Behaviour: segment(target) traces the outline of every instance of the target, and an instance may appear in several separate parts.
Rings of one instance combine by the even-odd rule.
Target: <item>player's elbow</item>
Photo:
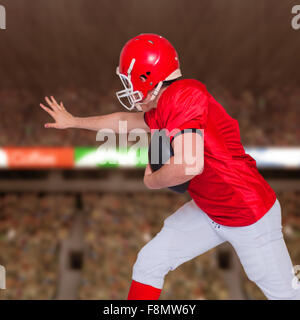
[[[204,167],[204,163],[202,163],[198,166],[195,166],[195,170],[194,171],[195,175],[199,175],[203,173]]]
[[[199,167],[198,166],[192,167],[194,166],[189,166],[185,168],[185,175],[188,176],[194,177],[195,176],[199,175],[203,173],[204,168],[203,166]]]
[[[185,175],[194,176],[202,174],[204,169],[204,159],[201,155],[201,157],[195,157],[187,160],[184,167],[184,171]]]

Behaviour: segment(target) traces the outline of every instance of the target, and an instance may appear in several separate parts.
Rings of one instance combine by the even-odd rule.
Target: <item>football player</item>
[[[46,124],[46,128],[81,128],[93,130],[108,128],[118,131],[118,120],[127,121],[128,129],[141,128],[146,130],[155,129],[166,129],[172,146],[176,146],[177,141],[190,141],[192,146],[191,152],[198,164],[193,172],[186,170],[190,166],[189,155],[185,157],[183,148],[174,148],[175,153],[167,165],[154,172],[147,166],[144,177],[144,184],[151,189],[159,189],[178,185],[188,182],[188,191],[192,199],[165,220],[162,230],[141,249],[134,265],[128,299],[158,299],[163,287],[165,274],[179,266],[224,242],[229,242],[234,248],[249,279],[255,282],[268,299],[300,299],[299,285],[295,286],[293,266],[283,238],[281,220],[281,209],[275,193],[258,171],[255,160],[246,154],[240,140],[239,125],[214,98],[207,90],[204,84],[194,79],[182,79],[177,52],[167,39],[155,34],[141,34],[128,41],[122,50],[117,73],[124,87],[117,95],[122,105],[129,111],[135,110],[140,112],[119,112],[98,117],[78,118],[72,115],[52,97],[45,99],[49,106],[41,104],[42,108],[54,118],[55,122]],[[183,159],[180,164],[175,162],[176,157]]]

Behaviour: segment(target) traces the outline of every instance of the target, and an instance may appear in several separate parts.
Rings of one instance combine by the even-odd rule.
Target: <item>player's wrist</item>
[[[74,115],[71,119],[70,123],[69,128],[80,128],[81,126],[81,121],[79,117],[74,117]]]

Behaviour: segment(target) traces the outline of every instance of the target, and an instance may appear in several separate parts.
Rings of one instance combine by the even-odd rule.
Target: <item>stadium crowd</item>
[[[207,88],[225,108],[231,116],[239,121],[241,137],[244,144],[254,146],[294,146],[299,145],[300,136],[299,119],[300,97],[300,89],[292,87],[270,88],[261,93],[256,93],[250,90],[245,90],[239,94],[234,94],[223,87],[215,85]],[[54,135],[52,130],[45,130],[43,126],[45,122],[52,122],[49,116],[39,107],[39,103],[43,101],[43,95],[34,94],[28,91],[0,90],[0,100],[2,112],[0,137],[0,146],[38,146],[42,145],[49,146],[94,146],[96,141],[95,133],[84,130],[66,130],[56,131]],[[57,99],[63,101],[68,111],[77,116],[91,116],[126,110],[121,107],[115,96],[115,90],[110,91],[106,95],[86,90],[65,89],[60,92],[50,92],[46,94],[54,94]]]
[[[74,210],[74,197],[70,196],[58,195],[37,196],[36,194],[5,194],[0,197],[0,264],[6,267],[6,290],[0,290],[0,299],[49,299],[54,298],[56,292],[58,277],[58,257],[60,241],[68,237],[73,218]]]
[[[176,195],[172,193],[124,193],[118,194],[107,193],[101,194],[82,194],[84,220],[84,236],[85,248],[81,281],[78,292],[78,299],[125,299],[131,277],[131,271],[139,249],[161,229],[164,219],[188,200],[188,195]],[[0,263],[7,268],[7,290],[0,290],[0,299],[55,299],[59,274],[58,265],[60,242],[69,236],[76,210],[74,195],[5,194],[0,197]],[[176,269],[167,275],[161,299],[228,299],[228,291],[217,262],[214,249]],[[278,194],[283,210],[284,235],[294,263],[300,265],[300,192],[283,192]],[[250,299],[265,299],[259,289],[242,274],[243,289]]]

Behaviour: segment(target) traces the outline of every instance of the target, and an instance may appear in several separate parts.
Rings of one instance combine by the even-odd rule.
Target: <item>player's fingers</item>
[[[53,117],[54,117],[54,113],[53,110],[52,110],[41,103],[40,106],[42,109],[43,109],[49,114]]]
[[[45,100],[52,109],[53,111],[57,111],[58,109],[56,105],[55,106],[55,102],[54,104],[48,97],[45,97]]]
[[[65,110],[65,108],[62,101],[61,103],[60,101],[60,106],[62,110]]]
[[[50,97],[54,105],[59,109],[60,109],[60,105],[57,103],[56,99],[52,96]]]
[[[45,128],[58,128],[58,124],[56,123],[46,123],[45,126]]]

